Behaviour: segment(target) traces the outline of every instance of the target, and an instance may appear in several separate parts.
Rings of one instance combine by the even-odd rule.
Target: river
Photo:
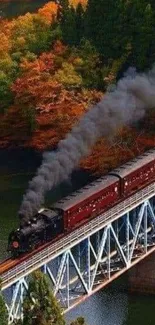
[[[47,0],[36,0],[38,1],[30,0],[20,0],[2,1],[0,0],[0,17],[5,18],[11,18],[16,17],[20,15],[22,15],[28,12],[33,12],[35,11],[49,1]]]
[[[67,323],[79,316],[84,316],[88,325],[155,325],[154,314],[155,296],[136,295],[128,293],[126,289],[127,278],[126,274],[106,288],[93,295],[83,303],[71,311],[65,316]],[[18,225],[18,220],[17,213],[23,194],[27,187],[29,181],[34,174],[41,161],[41,157],[32,151],[19,150],[15,152],[0,151],[0,209],[1,213],[0,218],[0,259],[5,258],[6,254],[7,237],[9,232]],[[47,0],[30,0],[26,1],[20,0],[15,1],[13,0],[9,2],[0,2],[0,16],[11,18],[27,12],[32,12],[36,10],[41,6],[47,2]],[[69,181],[48,194],[46,202],[51,202],[75,189],[81,185],[88,181],[88,176],[84,173],[75,172]]]
[[[127,277],[125,274],[124,276],[114,282],[106,288],[95,294],[68,313],[65,317],[68,324],[73,319],[79,316],[84,316],[88,325],[154,325],[154,310],[155,298],[151,296],[136,295],[128,293],[126,289]],[[31,151],[20,150],[14,151],[4,151],[6,150],[0,152],[0,209],[1,213],[0,220],[0,242],[1,246],[0,251],[0,259],[5,258],[6,254],[7,237],[9,232],[18,225],[18,220],[17,213],[23,194],[27,187],[29,181],[33,176],[37,167],[41,161],[41,156]],[[73,190],[85,184],[89,180],[89,176],[85,173],[77,170],[72,176],[69,181],[56,188],[55,190],[50,192],[46,198],[46,203],[51,202],[67,194]]]

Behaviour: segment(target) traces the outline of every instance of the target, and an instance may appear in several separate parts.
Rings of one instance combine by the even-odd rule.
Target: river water
[[[155,325],[155,320],[154,312],[155,308],[155,296],[136,295],[128,293],[126,289],[127,276],[125,275],[101,291],[95,294],[68,313],[65,317],[68,324],[73,319],[79,316],[84,316],[88,325]],[[0,156],[0,260],[6,257],[7,236],[12,229],[18,225],[18,220],[17,213],[23,194],[27,187],[29,181],[34,174],[41,161],[41,157],[32,151],[19,150],[15,152],[0,151]],[[41,6],[47,2],[47,0],[11,0],[13,1],[0,2],[0,16],[11,18],[27,12],[32,12],[36,10]],[[49,194],[46,199],[47,204],[59,198],[80,186],[84,185],[88,181],[89,177],[84,173],[80,172],[76,172],[68,182],[60,186]]]
[[[68,324],[73,319],[79,316],[84,316],[88,325],[155,325],[154,315],[155,297],[151,296],[140,296],[128,293],[126,289],[127,277],[125,274],[124,276],[114,282],[109,286],[95,294],[68,313],[65,317]],[[19,150],[21,151],[11,152],[1,151],[0,154],[0,231],[0,259],[2,260],[6,255],[7,236],[12,229],[18,225],[18,220],[17,213],[23,194],[27,187],[29,181],[33,176],[37,167],[41,161],[41,157],[32,151]],[[46,199],[46,204],[60,198],[75,189],[85,184],[90,178],[86,173],[77,171],[72,176],[70,180],[49,193]]]
[[[19,15],[22,15],[28,12],[33,12],[35,11],[49,1],[47,0],[22,0],[2,1],[0,0],[0,16],[3,18],[10,18],[15,17]]]

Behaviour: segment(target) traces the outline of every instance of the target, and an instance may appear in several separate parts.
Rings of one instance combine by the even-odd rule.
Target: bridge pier
[[[130,292],[134,292],[147,294],[151,294],[155,295],[155,252],[153,253],[147,257],[137,265],[136,265],[128,271],[128,288]]]

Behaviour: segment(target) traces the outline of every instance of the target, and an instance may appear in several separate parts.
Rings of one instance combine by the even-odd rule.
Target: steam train
[[[59,235],[71,231],[90,219],[94,218],[101,213],[105,211],[119,202],[130,196],[135,192],[155,181],[155,149],[152,149],[116,169],[113,170],[105,176],[101,177],[54,204],[51,207],[42,209],[23,226],[16,230],[11,232],[8,239],[8,250],[14,258],[24,252],[32,251],[35,248],[45,243],[54,239]]]

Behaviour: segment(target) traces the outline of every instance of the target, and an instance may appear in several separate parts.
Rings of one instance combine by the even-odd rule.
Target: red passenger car
[[[142,188],[155,181],[155,150],[149,150],[144,154],[114,170],[106,176],[100,178],[68,196],[47,209],[43,209],[36,214],[29,222],[15,231],[10,233],[8,243],[8,249],[13,256],[32,250],[32,247],[36,247],[46,241],[52,240],[67,231],[71,231],[96,216],[109,209],[120,201],[124,201],[128,197]]]
[[[155,180],[155,150],[150,150],[138,157],[121,166],[117,169],[113,170],[110,174],[119,176],[121,180],[121,195],[123,196],[127,196],[138,190],[143,187],[152,182]]]
[[[110,175],[106,177],[102,177],[91,183],[87,185],[81,189],[73,193],[62,200],[57,202],[53,207],[58,210],[63,214],[64,222],[64,229],[69,230],[71,229],[81,222],[84,221],[88,218],[92,218],[97,215],[102,211],[104,211],[109,208],[112,203],[116,201],[120,198],[120,182],[118,177]]]

